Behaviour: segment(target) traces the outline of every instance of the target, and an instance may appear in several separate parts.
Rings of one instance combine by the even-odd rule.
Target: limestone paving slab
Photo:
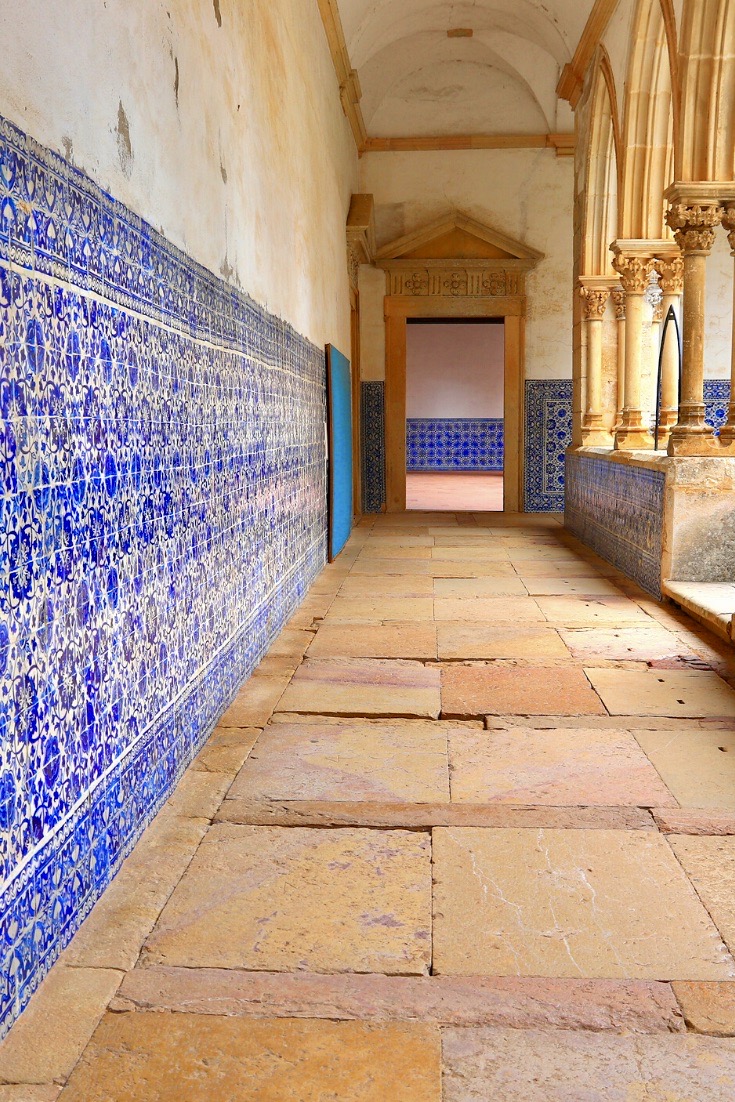
[[[510,552],[496,542],[486,546],[433,547],[430,552],[431,560],[436,561],[447,561],[454,562],[473,561],[484,563],[510,561]]]
[[[461,598],[473,600],[480,598],[511,596],[524,597],[528,595],[527,589],[521,580],[516,577],[498,578],[476,578],[434,579],[434,595],[438,598]]]
[[[487,562],[473,561],[468,560],[462,561],[456,560],[434,560],[430,565],[430,574],[434,579],[445,578],[512,578],[517,576],[510,561]]]
[[[672,985],[674,993],[678,1001],[688,1027],[699,1033],[724,1036],[735,1036],[735,982],[678,982]]]
[[[682,808],[653,808],[652,813],[659,830],[663,833],[714,836],[735,835],[735,812],[714,810]]]
[[[117,1011],[143,1011],[151,1009],[251,1017],[301,1017],[337,1020],[424,1021],[455,1025],[493,1025],[524,1029],[534,1028],[653,1033],[684,1031],[684,1020],[670,985],[657,982],[559,979],[425,976],[409,977],[370,975],[322,975],[306,973],[252,973],[235,969],[138,968],[126,976],[110,1008]]]
[[[402,1102],[441,1102],[440,1038],[437,1028],[417,1023],[406,1024],[233,1018],[192,1014],[119,1013],[106,1015],[61,1096],[63,1102],[187,1102],[321,1102],[333,1098],[343,1102],[383,1102],[394,1095],[398,1083]]]
[[[434,597],[434,583],[432,578],[427,575],[390,575],[383,577],[374,577],[350,574],[344,581],[339,591],[339,597],[364,598],[373,599],[385,597]]]
[[[216,728],[192,763],[192,769],[197,770],[235,775],[249,755],[261,732],[261,728]]]
[[[580,596],[540,596],[535,599],[548,621],[560,627],[579,627],[599,625],[618,627],[635,624],[652,626],[652,620],[637,604],[625,597],[611,597],[601,596],[593,598]]]
[[[62,1089],[61,1084],[4,1084],[0,1084],[0,1102],[56,1102]]]
[[[410,727],[344,725],[278,725],[267,728],[256,749],[235,780],[228,795],[234,799],[336,800],[418,802],[441,802],[449,800],[447,730],[437,724],[417,724]]]
[[[482,1028],[448,1028],[443,1031],[444,1078],[444,1102],[564,1102],[723,1102],[735,1096],[735,1043],[727,1039],[683,1035],[665,1036],[615,1036],[578,1032],[513,1031]]]
[[[540,623],[530,623],[490,625],[477,623],[443,621],[437,624],[438,657],[445,660],[532,659],[569,659],[569,652],[558,633],[551,625]]]
[[[405,546],[401,539],[397,538],[389,544],[369,541],[360,552],[359,561],[389,558],[396,560],[429,560],[432,556],[432,547]]]
[[[662,980],[723,980],[735,978],[735,965],[713,923],[663,836],[645,831],[525,830],[438,828],[433,831],[434,907],[434,970],[437,974],[510,976],[515,975]]]
[[[351,577],[366,576],[374,576],[381,577],[393,575],[408,575],[413,577],[422,575],[431,576],[432,570],[432,565],[430,561],[415,558],[405,559],[395,557],[387,558],[359,558],[355,563],[351,572]]]
[[[291,676],[287,674],[276,677],[263,677],[255,673],[241,688],[231,705],[219,719],[218,726],[242,728],[253,727],[261,727],[267,722],[275,708]]]
[[[438,621],[468,622],[486,624],[493,624],[501,622],[512,623],[544,623],[544,616],[535,601],[527,596],[502,598],[498,597],[466,599],[462,598],[445,598],[439,597],[434,600],[434,618]]]
[[[528,578],[525,583],[528,593],[532,595],[591,595],[622,596],[621,590],[611,582],[603,578],[567,577],[540,577]]]
[[[599,567],[591,564],[582,557],[575,560],[522,560],[517,563],[517,573],[523,580],[541,577],[581,577],[593,579],[601,577],[617,577],[617,572],[608,564],[603,564]]]
[[[638,741],[675,797],[685,809],[711,809],[730,813],[725,824],[727,833],[735,815],[735,731],[689,729],[674,731],[638,731],[636,735]],[[712,834],[721,832],[713,829]]]
[[[337,596],[325,618],[324,623],[344,622],[421,621],[432,621],[434,601],[431,597],[423,598],[395,597],[357,598]]]
[[[630,732],[589,729],[544,730],[516,728],[509,731],[457,731],[448,733],[452,800],[457,802],[482,803],[494,801],[517,804],[632,806],[675,805],[675,801]]]
[[[326,831],[320,829],[241,826],[219,823],[210,830],[170,899],[144,949],[142,958],[148,963],[201,967],[225,967],[275,971],[426,973],[431,956],[431,848],[428,833],[414,831],[349,829]]]
[[[668,841],[731,952],[735,950],[735,837],[713,837],[668,835]]]
[[[437,658],[437,627],[434,622],[415,624],[408,622],[396,622],[385,624],[362,623],[358,624],[332,623],[327,621],[319,628],[307,653],[310,658],[365,658],[432,659]]]
[[[665,670],[651,669],[642,671],[593,668],[584,671],[611,715],[654,715],[678,717],[735,717],[735,692],[712,671],[689,670]]]
[[[442,716],[523,714],[521,715],[605,715],[605,709],[581,670],[573,668],[524,667],[520,668],[496,668],[491,665],[450,665],[442,667]]]
[[[584,661],[600,660],[648,662],[657,659],[692,656],[693,652],[681,643],[673,633],[653,623],[649,627],[597,628],[559,629],[559,634],[574,657]]]
[[[306,712],[352,716],[410,716],[438,718],[440,709],[440,672],[438,668],[425,667],[419,663],[401,660],[357,659],[351,660],[329,659],[306,659],[294,676],[280,702],[279,711],[284,712]]]

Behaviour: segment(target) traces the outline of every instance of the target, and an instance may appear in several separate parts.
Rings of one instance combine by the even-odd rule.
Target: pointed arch
[[[677,78],[677,59],[675,47],[675,22],[670,0],[638,0],[633,24],[632,43],[626,86],[622,141],[623,156],[621,189],[619,195],[619,230],[621,239],[659,240],[671,236],[664,219],[665,211],[664,191],[674,179],[675,141],[679,132]]]
[[[610,244],[617,238],[617,214],[619,179],[620,126],[614,77],[607,51],[601,45],[597,51],[589,99],[588,141],[584,169],[582,236],[580,275],[616,278],[611,262]]]
[[[682,21],[681,59],[682,65],[681,145],[676,158],[676,178],[682,181],[732,181],[735,177],[735,98],[732,91],[735,81],[735,0],[685,0]]]

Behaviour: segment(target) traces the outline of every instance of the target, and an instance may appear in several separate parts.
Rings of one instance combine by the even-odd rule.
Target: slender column
[[[676,328],[671,323],[666,331],[662,360],[661,406],[659,429],[659,448],[663,449],[667,447],[671,429],[678,421],[679,356]],[[661,304],[662,318],[664,322],[672,306],[678,322],[681,326],[681,300],[683,273],[683,260],[679,257],[658,259],[657,264],[663,296]]]
[[[644,298],[654,263],[652,256],[626,254],[618,251],[613,260],[613,266],[620,275],[625,297],[625,307],[626,315],[624,405],[620,425],[615,434],[615,449],[620,450],[653,449],[653,439],[643,420],[641,406],[641,380]]]
[[[690,204],[684,201],[675,201],[670,207],[667,218],[683,256],[683,343],[681,399],[677,424],[671,430],[668,448],[668,455],[703,455],[716,454],[720,450],[718,441],[705,421],[704,390],[704,342],[706,261],[714,243],[715,228],[723,218],[723,208],[716,203]]]
[[[626,325],[625,302],[625,292],[621,289],[612,290],[612,297],[617,325],[617,386],[615,432],[622,426],[622,414],[625,398],[625,331]]]
[[[582,434],[583,445],[592,446],[610,446],[611,436],[604,423],[602,412],[602,321],[609,293],[608,289],[599,289],[585,286],[579,289],[583,300],[586,331],[586,407],[583,419]]]
[[[731,445],[735,446],[735,278],[733,284],[732,353],[731,364],[731,391],[728,416],[728,420],[721,430],[720,435],[721,444]],[[728,240],[733,258],[735,259],[735,203],[727,203],[722,221],[725,229],[728,233]]]

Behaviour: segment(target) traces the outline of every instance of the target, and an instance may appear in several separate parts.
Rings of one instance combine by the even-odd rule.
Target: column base
[[[582,427],[582,442],[584,446],[595,447],[610,447],[613,439],[611,432],[603,427]]]
[[[677,433],[675,429],[670,436],[668,447],[668,456],[707,457],[722,457],[735,456],[735,440],[712,436],[710,428],[704,433]]]
[[[660,415],[658,437],[658,451],[666,451],[672,430],[676,424],[678,419],[678,411],[673,408],[660,410]]]
[[[735,423],[729,419],[727,423],[721,427],[719,439],[721,445],[729,445],[735,442]]]
[[[648,430],[642,427],[636,428],[623,426],[615,433],[614,450],[653,450],[654,442],[653,437]]]

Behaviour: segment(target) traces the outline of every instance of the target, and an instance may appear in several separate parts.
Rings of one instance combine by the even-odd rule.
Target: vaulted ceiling
[[[559,100],[555,91],[561,70],[573,55],[595,0],[460,0],[440,3],[435,0],[337,0],[352,66],[357,70],[363,94],[361,104],[368,135],[381,137],[560,132],[574,128],[568,103]]]

